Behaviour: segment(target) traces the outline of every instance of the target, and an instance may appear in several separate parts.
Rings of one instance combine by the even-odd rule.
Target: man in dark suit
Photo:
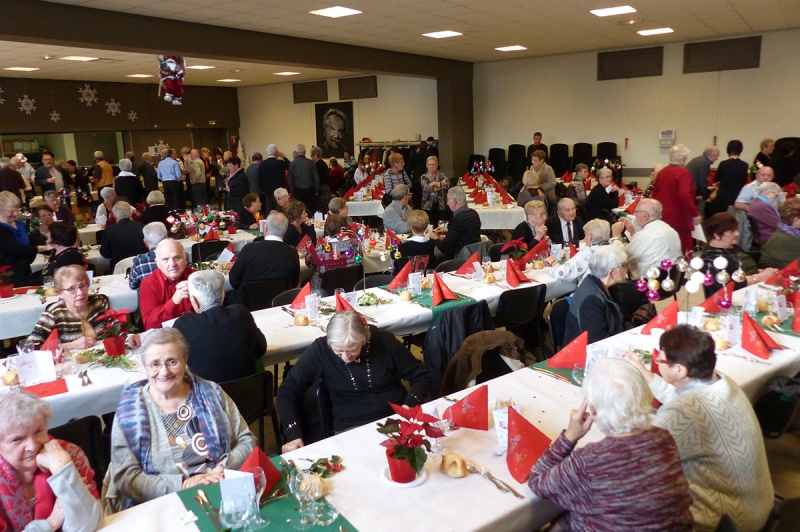
[[[547,234],[550,238],[551,242],[555,244],[563,244],[566,242],[572,242],[575,246],[585,237],[583,229],[584,221],[577,217],[577,212],[575,204],[573,200],[569,198],[563,198],[558,202],[556,215],[549,217],[545,224],[547,228]]]
[[[421,141],[416,152],[410,158],[408,166],[410,170],[412,183],[411,187],[412,199],[414,208],[420,208],[422,196],[421,176],[427,172],[427,159],[432,155],[428,148],[427,142]]]
[[[139,168],[139,174],[142,178],[144,182],[144,187],[147,192],[158,190],[158,180],[156,168],[152,165],[152,158],[149,152],[142,153],[143,162]]]
[[[42,155],[42,166],[35,171],[34,178],[35,184],[41,188],[42,194],[50,190],[57,191],[63,188],[69,189],[70,186],[74,186],[74,182],[67,171],[55,165],[53,161],[53,154],[45,151]]]
[[[116,223],[106,229],[102,239],[100,253],[103,257],[110,259],[110,269],[113,270],[117,262],[128,257],[134,257],[140,254],[147,253],[148,249],[143,240],[143,224],[130,219],[132,212],[131,204],[119,200],[112,209]]]
[[[254,374],[258,371],[257,360],[265,354],[267,346],[265,337],[255,324],[252,314],[243,305],[222,306],[224,290],[224,278],[220,273],[206,270],[192,273],[188,279],[188,289],[189,299],[196,313],[186,313],[176,320],[173,327],[181,332],[189,344],[189,369],[193,374],[218,383],[240,379]]]
[[[451,259],[466,245],[481,242],[481,221],[477,212],[467,206],[466,195],[463,188],[456,186],[447,190],[447,204],[453,213],[453,217],[446,229],[438,227],[427,236],[437,240],[437,247],[447,259]],[[444,240],[438,240],[440,233],[445,235]]]
[[[270,144],[267,148],[267,158],[258,165],[258,181],[264,196],[264,208],[267,213],[273,210],[278,210],[274,195],[275,189],[286,187],[286,174],[288,170],[288,163],[282,157],[275,144]]]
[[[284,214],[275,212],[267,216],[267,231],[263,241],[249,243],[242,249],[233,265],[229,275],[230,283],[234,290],[228,292],[225,298],[225,305],[237,304],[242,302],[242,289],[247,283],[275,279],[286,279],[287,290],[298,285],[300,268],[298,252],[294,247],[283,242],[282,239],[288,227],[288,220]]]

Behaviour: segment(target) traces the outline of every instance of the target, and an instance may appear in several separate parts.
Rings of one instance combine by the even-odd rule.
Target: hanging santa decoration
[[[159,74],[161,85],[159,88],[159,95],[162,87],[165,89],[164,101],[170,102],[174,105],[181,105],[183,93],[183,78],[185,74],[185,62],[183,58],[179,56],[165,55],[159,55]]]

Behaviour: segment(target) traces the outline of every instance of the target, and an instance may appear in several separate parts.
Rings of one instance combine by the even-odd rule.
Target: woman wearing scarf
[[[80,448],[68,442],[51,438],[46,432],[52,415],[49,403],[25,392],[4,394],[0,400],[0,532],[48,532],[59,529],[65,532],[90,532],[96,529],[102,517],[94,475],[87,458]]]
[[[140,351],[148,379],[133,384],[126,389],[118,406],[112,432],[112,448],[111,463],[106,480],[108,487],[106,498],[107,509],[115,512],[182,489],[219,482],[223,477],[223,468],[238,469],[258,442],[232,400],[217,384],[192,375],[187,368],[189,348],[187,341],[177,329],[167,328],[150,331]]]
[[[779,186],[773,182],[766,182],[759,185],[756,195],[751,202],[748,215],[752,220],[756,229],[756,236],[755,243],[761,245],[765,244],[776,230],[780,221],[778,210],[783,194]]]
[[[37,246],[30,241],[29,234],[24,224],[19,219],[21,200],[14,193],[3,190],[0,194],[0,267],[10,266],[13,273],[12,281],[15,286],[24,286],[28,283],[31,272],[30,264],[35,260],[38,251],[50,249],[46,246]]]

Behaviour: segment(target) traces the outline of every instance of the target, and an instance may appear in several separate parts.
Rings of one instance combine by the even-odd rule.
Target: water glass
[[[233,530],[238,529],[244,529],[249,524],[253,517],[252,499],[247,495],[237,494],[222,500],[219,515],[222,525]]]
[[[576,363],[573,368],[572,375],[573,380],[579,385],[581,385],[584,379],[585,373],[585,363]]]
[[[314,525],[314,520],[310,513],[310,504],[314,497],[313,481],[311,473],[300,471],[292,471],[290,479],[288,483],[290,491],[295,497],[301,505],[300,517],[293,522],[295,530],[306,530]]]
[[[322,499],[314,503],[312,503],[311,516],[317,526],[329,526],[338,518],[339,512],[337,508],[326,500]]]

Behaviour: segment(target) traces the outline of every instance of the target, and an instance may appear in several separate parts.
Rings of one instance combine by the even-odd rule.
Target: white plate
[[[14,294],[10,297],[4,298],[0,298],[0,302],[4,302],[12,300],[17,298],[20,297],[20,294]]]
[[[395,487],[402,488],[408,488],[415,487],[427,481],[428,473],[424,468],[415,480],[409,483],[400,483],[396,482],[391,479],[388,464],[383,470],[380,475],[383,480],[387,483]]]

